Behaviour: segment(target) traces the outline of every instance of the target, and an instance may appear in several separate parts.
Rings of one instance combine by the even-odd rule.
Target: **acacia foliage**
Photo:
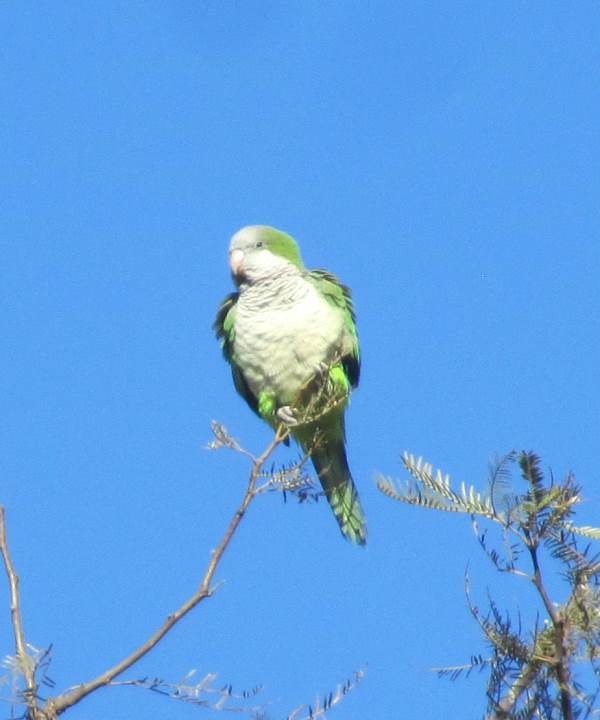
[[[516,620],[490,597],[487,612],[483,614],[471,600],[469,578],[464,579],[469,611],[480,627],[489,651],[487,655],[475,654],[463,665],[439,668],[437,673],[454,679],[475,669],[488,670],[486,718],[497,720],[554,720],[593,717],[600,693],[600,556],[595,541],[600,541],[600,529],[573,523],[576,507],[581,501],[581,489],[571,472],[560,483],[544,475],[539,458],[534,452],[510,452],[492,466],[486,493],[463,483],[455,490],[448,475],[406,452],[401,459],[410,477],[403,485],[384,477],[378,477],[377,486],[388,497],[413,506],[441,511],[468,514],[479,544],[498,572],[525,580],[535,587],[539,601],[539,611],[532,625],[524,627],[520,615]],[[550,597],[546,576],[549,571],[562,577],[567,588],[560,602]],[[500,528],[500,549],[492,546],[488,537],[490,525]],[[523,490],[515,490],[516,468]]]

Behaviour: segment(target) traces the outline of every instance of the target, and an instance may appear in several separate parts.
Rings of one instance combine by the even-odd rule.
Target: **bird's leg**
[[[297,425],[299,421],[298,418],[298,411],[290,406],[286,405],[281,407],[277,410],[276,414],[279,420],[285,425],[289,427]]]

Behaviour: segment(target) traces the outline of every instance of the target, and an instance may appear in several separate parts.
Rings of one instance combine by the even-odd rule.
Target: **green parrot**
[[[270,226],[252,225],[241,229],[232,236],[229,248],[229,263],[237,291],[228,295],[219,308],[214,326],[217,337],[221,342],[224,356],[230,364],[235,387],[256,414],[274,428],[284,422],[293,437],[310,457],[343,535],[352,542],[363,545],[366,541],[365,518],[348,465],[345,449],[344,414],[351,389],[358,385],[360,368],[359,346],[350,291],[326,270],[305,270],[297,243],[287,234]]]

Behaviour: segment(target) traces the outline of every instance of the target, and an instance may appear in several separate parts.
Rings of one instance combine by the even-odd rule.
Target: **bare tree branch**
[[[15,571],[9,551],[6,536],[5,511],[4,507],[0,506],[0,549],[9,583],[11,616],[14,635],[17,660],[25,681],[25,692],[26,702],[31,714],[35,716],[37,705],[36,691],[33,664],[27,652],[22,621],[19,591],[19,579]]]
[[[244,498],[231,520],[226,532],[212,555],[203,579],[197,591],[173,613],[169,615],[163,624],[139,647],[121,661],[94,679],[77,686],[54,698],[49,698],[42,710],[38,711],[34,718],[51,720],[101,687],[109,685],[116,677],[131,667],[144,656],[186,615],[201,602],[215,593],[217,587],[211,587],[212,580],[220,562],[251,502],[256,495],[256,484],[262,468],[277,446],[283,442],[289,432],[284,426],[280,425],[269,445],[259,457],[252,457],[252,466]]]

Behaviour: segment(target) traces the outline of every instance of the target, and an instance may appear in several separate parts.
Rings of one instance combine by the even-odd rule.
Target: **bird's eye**
[[[260,248],[263,247],[264,244],[263,241],[258,241],[255,246],[256,248]]]

